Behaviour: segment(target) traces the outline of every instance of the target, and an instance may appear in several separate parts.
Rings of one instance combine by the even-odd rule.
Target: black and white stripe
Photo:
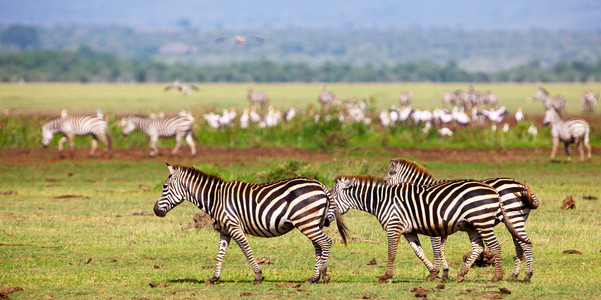
[[[235,181],[227,182],[216,176],[205,173],[192,167],[168,165],[169,175],[163,186],[161,194],[154,207],[155,215],[163,217],[174,207],[186,199],[211,216],[214,222],[214,228],[221,233],[215,273],[207,282],[212,284],[220,278],[222,264],[231,237],[239,245],[254,270],[255,275],[254,284],[261,284],[261,270],[252,252],[245,234],[261,237],[273,237],[280,236],[296,228],[310,239],[314,246],[316,255],[316,262],[313,276],[306,280],[312,283],[321,279],[325,282],[329,281],[329,277],[326,273],[328,256],[333,242],[322,230],[328,210],[331,206],[329,192],[326,186],[317,180],[305,177],[290,178],[272,182],[257,184]],[[341,216],[338,212],[336,218],[338,229],[346,245],[346,232]]]
[[[550,160],[554,162],[555,155],[560,141],[564,143],[566,153],[568,161],[571,161],[571,151],[569,147],[570,144],[575,143],[578,148],[580,156],[580,161],[584,161],[584,153],[582,146],[586,147],[588,161],[591,161],[591,147],[589,138],[590,134],[590,126],[585,120],[577,118],[564,121],[557,110],[553,109],[547,109],[542,123],[546,126],[550,124],[553,144]]]
[[[427,279],[437,279],[437,270],[427,259],[420,244],[417,234],[445,237],[458,231],[467,231],[472,245],[472,253],[458,274],[457,281],[462,281],[475,260],[484,249],[484,241],[495,256],[495,273],[492,282],[502,279],[501,249],[493,230],[500,204],[499,194],[489,186],[476,180],[455,180],[428,186],[403,183],[396,185],[387,185],[383,179],[369,176],[338,176],[332,189],[334,198],[342,214],[351,208],[365,211],[377,217],[388,236],[388,269],[378,282],[384,282],[393,276],[393,270],[397,247],[400,235],[404,235],[417,255],[431,272]],[[514,228],[512,234],[517,235]]]
[[[530,241],[525,229],[525,223],[530,213],[530,209],[536,209],[539,205],[538,201],[536,197],[528,186],[511,178],[490,178],[482,180],[482,182],[489,185],[496,190],[500,197],[501,201],[501,205],[505,210],[508,218],[502,218],[501,211],[497,211],[497,219],[496,224],[501,221],[511,223],[521,237],[525,240]],[[385,177],[386,184],[411,183],[422,185],[430,185],[444,182],[444,180],[435,180],[432,174],[426,169],[417,163],[401,158],[397,158],[390,161],[390,171]],[[516,254],[514,268],[511,276],[509,280],[515,280],[520,272],[521,261],[525,258],[526,262],[526,273],[525,282],[529,282],[533,273],[532,264],[532,244],[525,243],[514,237],[513,240],[516,250]],[[448,266],[444,252],[445,246],[440,237],[431,237],[432,244],[435,258],[435,266],[438,270],[442,263],[443,275],[443,280],[448,278]]]
[[[91,135],[93,139],[92,142],[92,148],[89,154],[93,155],[97,147],[99,140],[107,146],[109,155],[112,156],[112,142],[107,124],[102,114],[99,110],[96,115],[85,115],[71,116],[63,109],[60,117],[53,119],[46,123],[41,127],[42,135],[42,145],[46,148],[56,133],[59,133],[63,135],[58,143],[59,151],[62,151],[64,142],[68,140],[72,155],[74,148],[74,142],[73,140],[75,136],[86,136]]]
[[[564,96],[560,95],[551,96],[549,92],[543,87],[539,87],[535,93],[532,99],[537,99],[542,101],[544,110],[555,109],[561,115],[565,113],[566,100]]]
[[[190,147],[192,156],[196,154],[196,149],[194,140],[196,137],[193,130],[195,119],[189,114],[183,112],[177,115],[162,117],[146,117],[138,115],[129,115],[121,120],[121,126],[123,126],[123,135],[126,136],[136,129],[140,130],[145,133],[150,140],[150,156],[156,155],[159,151],[157,147],[158,138],[167,138],[176,137],[176,145],[171,154],[176,154],[184,138],[185,138]]]

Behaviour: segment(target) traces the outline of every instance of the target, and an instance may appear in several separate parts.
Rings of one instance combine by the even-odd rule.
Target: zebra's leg
[[[552,147],[551,154],[549,159],[552,163],[555,159],[555,157],[557,149],[559,145],[559,138],[557,137],[553,137],[552,143]]]
[[[75,150],[74,139],[74,135],[72,134],[68,134],[67,137],[69,142],[70,154],[72,158],[74,155]]]
[[[445,250],[446,246],[447,236],[441,236],[440,247],[440,256],[443,273],[442,277],[442,281],[446,282],[450,280],[449,275],[449,267],[446,259],[446,255]]]
[[[221,232],[218,252],[216,258],[217,264],[216,262],[215,272],[213,276],[206,281],[207,286],[208,285],[213,284],[217,281],[219,280],[221,272],[222,266],[223,261],[228,248],[231,237],[227,234],[222,233]]]
[[[491,282],[496,282],[502,279],[504,274],[503,273],[502,266],[501,247],[497,240],[493,230],[493,226],[486,228],[482,228],[478,230],[482,238],[492,253],[494,257],[494,263],[495,267],[494,276]]]
[[[410,234],[406,234],[404,235],[408,242],[409,242],[415,253],[422,261],[426,266],[430,272],[430,275],[425,279],[430,281],[433,280],[440,280],[440,278],[438,277],[436,268],[434,267],[426,257],[424,252],[422,248],[418,236],[414,232]]]
[[[571,150],[568,143],[564,143],[564,147],[566,154],[566,158],[567,162],[571,162]]]
[[[519,243],[523,251],[526,261],[526,274],[524,279],[524,283],[530,283],[531,278],[533,274],[533,259],[532,248],[532,244],[527,244],[520,241]],[[526,236],[526,240],[530,240],[527,238]]]
[[[96,136],[94,135],[92,135],[92,148],[88,155],[90,156],[94,155],[96,148],[97,150],[98,144],[98,140]]]
[[[66,136],[62,136],[60,140],[59,138],[58,145],[58,149],[60,153],[64,148],[63,146],[65,141],[67,141],[67,137]]]
[[[474,262],[484,250],[484,245],[481,237],[479,233],[475,229],[471,228],[467,230],[467,232],[472,246],[472,250],[470,256],[467,260],[463,265],[460,270],[457,277],[457,282],[461,282],[464,280],[465,276],[469,271]]]
[[[514,236],[513,241],[516,251],[516,255],[514,258],[514,267],[512,273],[508,279],[508,281],[515,281],[519,275],[520,271],[521,264],[521,260],[524,259],[524,252],[522,247],[518,240],[517,240]]]
[[[321,277],[324,283],[329,283],[330,277],[327,273],[327,262],[332,244],[332,240],[319,228],[319,220],[315,220],[318,222],[312,222],[306,226],[298,226],[299,231],[308,237],[312,242],[314,246],[316,255],[316,261],[313,275],[304,282],[308,283],[316,283]]]
[[[242,229],[237,228],[230,231],[230,235],[239,246],[252,267],[255,274],[255,278],[252,285],[257,285],[262,283],[263,277],[261,276],[262,272],[257,262],[249,245],[248,241]]]
[[[440,251],[441,247],[441,237],[437,236],[431,236],[430,239],[431,241],[434,258],[434,266],[437,271],[437,275],[440,271],[441,267],[441,255]]]
[[[184,137],[180,134],[177,134],[176,137],[176,145],[172,151],[171,154],[174,155],[177,153],[181,145],[183,138]]]
[[[194,156],[196,153],[196,148],[194,140],[192,134],[194,133],[190,132],[186,137],[186,141],[190,147],[191,151],[191,155]]]
[[[393,277],[394,268],[394,264],[396,257],[397,249],[401,233],[400,229],[394,228],[387,228],[388,246],[388,264],[387,269],[384,275],[379,278],[378,283],[386,283],[388,279]]]
[[[577,142],[577,143],[576,147],[577,146],[580,158],[580,162],[584,162],[584,154],[583,143],[581,142]]]
[[[589,142],[585,139],[583,142],[585,149],[586,147],[587,153],[587,161],[590,162],[592,158],[591,153],[592,150],[590,142]]]
[[[157,147],[158,137],[159,136],[151,136],[150,139],[150,156],[155,156],[159,152]]]

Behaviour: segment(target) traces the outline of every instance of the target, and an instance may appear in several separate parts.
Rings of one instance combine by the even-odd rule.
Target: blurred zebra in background
[[[42,144],[46,149],[56,133],[60,133],[63,135],[57,145],[60,153],[63,149],[63,144],[68,139],[71,152],[73,156],[74,148],[74,136],[92,136],[92,148],[88,155],[93,155],[98,145],[98,139],[107,146],[109,156],[113,156],[112,146],[112,142],[106,121],[104,120],[104,116],[99,109],[96,115],[86,115],[70,116],[64,108],[60,116],[46,123],[41,127],[42,135]]]
[[[262,284],[262,272],[251,250],[246,234],[267,238],[280,236],[296,228],[311,240],[315,248],[316,260],[313,276],[306,280],[310,283],[316,282],[321,278],[324,282],[328,282],[327,263],[332,241],[322,230],[326,220],[326,215],[333,208],[339,232],[346,245],[346,230],[341,215],[330,200],[329,191],[325,185],[317,180],[305,177],[298,177],[257,184],[235,181],[227,182],[218,177],[190,167],[167,164],[169,175],[163,185],[162,191],[154,207],[156,216],[163,217],[173,208],[184,200],[188,200],[210,216],[213,221],[214,229],[220,232],[220,239],[214,276],[207,280],[207,284],[212,284],[219,280],[223,261],[231,238],[238,244],[254,270],[255,276],[253,284]]]
[[[185,138],[190,147],[192,156],[196,154],[196,149],[194,139],[198,139],[193,131],[195,119],[189,114],[182,112],[180,114],[171,116],[161,117],[146,117],[139,115],[130,115],[122,119],[120,124],[123,128],[123,135],[126,136],[137,129],[145,133],[150,140],[150,155],[153,156],[160,152],[157,147],[158,139],[176,137],[176,145],[171,154],[173,155],[177,153],[183,139]]]
[[[266,92],[262,91],[260,91],[254,92],[251,88],[247,88],[247,98],[250,104],[251,108],[252,109],[256,109],[256,105],[260,105],[261,109],[265,109],[268,107],[270,99]]]
[[[327,85],[324,85],[323,88],[318,97],[318,101],[321,105],[322,109],[322,111],[326,111],[333,107],[337,107],[342,106],[343,103],[340,99],[336,98],[335,94],[333,93],[329,90]]]
[[[546,126],[551,125],[551,134],[553,143],[551,152],[550,161],[554,161],[557,149],[560,141],[564,143],[568,163],[571,159],[571,150],[569,146],[571,143],[575,143],[578,148],[580,156],[580,162],[584,161],[584,153],[582,148],[583,144],[587,151],[587,158],[590,163],[591,159],[591,147],[589,138],[590,132],[590,126],[584,119],[571,119],[566,121],[562,120],[560,115],[556,109],[547,109],[542,123]]]
[[[564,96],[560,95],[551,96],[549,92],[543,87],[539,87],[535,93],[533,99],[542,101],[544,110],[546,111],[550,109],[554,109],[562,116],[565,112],[566,100]]]
[[[458,96],[456,92],[445,91],[442,95],[442,103],[443,107],[455,106],[457,101]]]
[[[496,213],[500,208],[504,218],[507,218],[496,191],[488,185],[475,180],[455,180],[427,186],[404,183],[393,185],[386,184],[383,179],[370,176],[338,176],[332,189],[332,194],[341,213],[345,213],[351,208],[365,211],[375,216],[387,232],[388,240],[388,265],[386,273],[379,279],[379,283],[384,283],[393,276],[394,262],[400,235],[404,235],[416,254],[431,272],[427,280],[438,279],[438,270],[427,260],[420,243],[417,234],[445,237],[458,231],[466,231],[472,243],[472,253],[461,269],[457,277],[458,282],[462,281],[476,259],[484,249],[483,240],[495,256],[495,270],[492,282],[502,279],[501,249],[493,230],[496,219]],[[526,243],[531,243],[522,238],[508,221],[506,225],[512,235]]]
[[[412,91],[410,90],[408,91],[402,92],[399,97],[399,103],[401,108],[403,108],[410,105],[411,103],[412,95]]]
[[[584,113],[593,113],[598,99],[598,93],[591,91],[584,91],[581,96],[581,101],[582,109]]]
[[[494,225],[501,221],[511,223],[521,237],[525,240],[530,241],[525,229],[525,223],[528,218],[531,209],[538,209],[539,203],[536,197],[528,186],[511,178],[491,178],[482,180],[482,182],[489,185],[496,190],[499,195],[501,200],[501,204],[505,209],[508,218],[502,218],[501,210],[497,211],[497,218]],[[432,174],[425,168],[415,162],[410,161],[403,158],[398,158],[390,161],[389,172],[384,179],[387,184],[412,183],[419,185],[431,185],[445,182],[445,180],[435,180]],[[521,261],[525,258],[526,262],[526,274],[524,282],[530,282],[533,273],[532,262],[532,244],[522,242],[515,237],[513,237],[516,252],[514,268],[509,280],[512,281],[516,279],[520,272]],[[446,238],[436,237],[431,237],[432,244],[434,255],[435,266],[438,271],[442,263],[443,276],[443,280],[448,280],[448,265],[446,260],[445,249]]]

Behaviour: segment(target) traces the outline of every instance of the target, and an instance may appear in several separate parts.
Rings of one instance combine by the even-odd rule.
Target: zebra
[[[127,136],[133,131],[138,129],[145,133],[150,140],[150,155],[155,156],[159,151],[157,147],[158,138],[165,138],[176,137],[176,145],[171,154],[173,155],[177,153],[183,139],[185,138],[190,147],[192,156],[196,154],[196,148],[194,140],[197,138],[193,130],[195,120],[193,116],[184,112],[179,113],[181,114],[163,117],[146,117],[139,115],[130,115],[122,119],[120,123],[123,128],[123,135]]]
[[[538,209],[539,203],[536,197],[528,186],[511,178],[491,178],[482,180],[482,182],[489,185],[496,190],[501,199],[501,205],[506,208],[508,218],[503,220],[503,222],[510,222],[524,240],[531,241],[525,231],[525,223],[532,209]],[[389,166],[390,170],[384,179],[387,184],[410,183],[421,185],[430,185],[444,182],[444,180],[435,180],[432,174],[422,166],[416,163],[403,158],[391,159]],[[516,249],[516,254],[514,268],[509,280],[510,281],[516,280],[519,274],[522,259],[526,259],[526,273],[524,282],[530,282],[533,273],[532,262],[532,245],[512,238]],[[434,251],[434,258],[435,266],[439,271],[442,262],[443,272],[443,280],[448,280],[448,267],[444,251],[446,239],[442,239],[439,237],[431,237],[432,246]],[[498,217],[495,226],[500,221]],[[497,216],[500,216],[500,212],[497,212]]]
[[[598,93],[591,91],[584,91],[581,96],[581,101],[582,109],[584,113],[593,113],[597,102],[598,97]]]
[[[329,90],[327,85],[324,85],[322,90],[318,97],[318,101],[321,105],[323,111],[331,107],[338,107],[343,105],[343,103],[340,99],[336,98],[335,94],[333,93]]]
[[[331,199],[328,188],[322,183],[314,179],[306,177],[297,177],[259,184],[236,181],[227,182],[216,176],[191,167],[167,164],[169,175],[163,185],[161,193],[154,207],[156,216],[163,217],[173,208],[186,199],[208,214],[212,217],[214,229],[220,232],[219,249],[216,258],[216,268],[213,276],[207,280],[207,284],[212,284],[219,280],[223,261],[231,238],[239,245],[254,271],[255,277],[253,284],[262,284],[262,272],[252,252],[245,234],[261,237],[275,237],[280,236],[296,228],[310,239],[315,249],[316,261],[313,275],[305,281],[312,284],[321,278],[326,283],[331,278],[327,274],[327,262],[332,243],[331,239],[322,232],[322,227],[329,225],[326,213],[333,209],[339,232],[345,245],[347,241],[347,234],[343,219]]]
[[[577,145],[580,155],[580,161],[584,162],[584,153],[582,147],[583,143],[587,151],[587,158],[590,163],[591,159],[591,147],[589,138],[590,132],[590,127],[587,121],[578,118],[565,121],[561,119],[561,117],[558,111],[554,109],[547,109],[542,123],[546,126],[551,125],[552,149],[550,157],[550,161],[553,162],[560,141],[564,143],[568,162],[571,162],[571,150],[569,146],[572,142]]]
[[[336,178],[331,192],[342,215],[352,208],[365,211],[374,215],[387,233],[388,241],[388,265],[386,273],[379,279],[379,283],[384,283],[393,276],[394,262],[401,233],[407,239],[416,254],[431,272],[426,280],[433,280],[438,278],[436,269],[427,259],[422,249],[417,234],[444,237],[458,231],[468,232],[472,246],[472,254],[459,271],[457,282],[463,281],[471,266],[483,250],[483,240],[495,256],[495,271],[492,283],[502,279],[501,248],[493,232],[496,214],[499,209],[505,214],[496,191],[488,185],[475,180],[455,180],[428,186],[405,183],[389,185],[380,177],[355,175],[349,176],[341,175]],[[510,224],[506,223],[510,232],[519,239],[523,239]],[[525,244],[531,242],[524,240]]]
[[[399,103],[401,108],[405,107],[410,105],[412,97],[412,92],[410,89],[409,91],[403,92],[400,94],[399,99]]]
[[[99,140],[107,146],[109,156],[113,156],[111,136],[110,135],[107,124],[101,111],[99,109],[96,115],[84,115],[70,116],[64,108],[60,116],[47,122],[41,127],[42,145],[46,149],[56,133],[60,133],[63,135],[58,143],[59,152],[62,152],[64,142],[68,140],[72,156],[74,149],[74,136],[92,136],[92,148],[88,155],[94,155]]]
[[[255,108],[258,103],[263,109],[267,107],[269,104],[270,99],[266,92],[262,91],[254,92],[251,88],[247,88],[247,98],[250,103],[251,108]]]
[[[448,107],[449,105],[454,106],[456,105],[456,102],[458,97],[458,93],[456,90],[455,92],[445,91],[442,95],[442,103],[443,107]]]
[[[558,111],[561,116],[565,113],[566,100],[565,97],[561,95],[551,96],[549,92],[543,87],[539,87],[532,98],[536,100],[538,99],[542,101],[544,110],[548,110],[552,108]]]

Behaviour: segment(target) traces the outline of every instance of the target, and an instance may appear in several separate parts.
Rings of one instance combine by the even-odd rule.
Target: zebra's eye
[[[398,173],[395,171],[391,171],[390,170],[389,175],[393,176],[394,175]]]

